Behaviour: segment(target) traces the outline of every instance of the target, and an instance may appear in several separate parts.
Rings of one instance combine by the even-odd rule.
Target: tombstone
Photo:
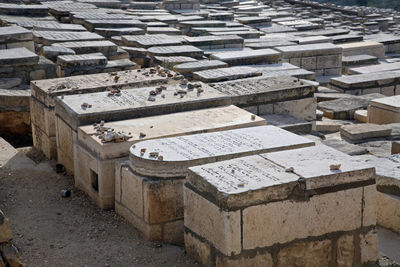
[[[375,169],[369,165],[357,162],[352,157],[320,144],[319,146],[309,147],[250,156],[192,167],[189,170],[184,188],[184,208],[185,245],[187,253],[203,265],[224,266],[293,266],[300,262],[306,266],[316,265],[325,266],[332,264],[375,264],[378,258],[378,239],[376,230]],[[336,163],[341,170],[331,170]],[[331,255],[335,255],[332,261]]]
[[[163,86],[143,87],[139,89],[123,90],[117,93],[107,92],[102,92],[78,95],[70,95],[63,98],[57,97],[55,105],[55,112],[56,116],[55,123],[56,127],[57,149],[57,154],[58,162],[62,163],[69,172],[73,172],[74,168],[72,147],[77,139],[78,127],[91,124],[102,121],[113,121],[137,118],[171,113],[219,106],[231,104],[230,98],[205,84],[197,83],[195,85],[191,84],[187,86],[175,84]],[[197,87],[192,89],[191,85]]]
[[[396,95],[398,96],[387,97],[371,100],[368,107],[368,119],[369,123],[380,124],[400,123],[400,95]]]
[[[363,163],[367,163],[376,167],[376,182],[378,191],[376,195],[377,211],[377,224],[385,228],[390,229],[396,233],[400,233],[400,213],[399,215],[400,201],[399,199],[400,195],[400,178],[398,170],[398,167],[400,163],[400,159],[399,154],[384,158],[380,158],[370,155],[356,157],[357,160]]]
[[[342,59],[342,69],[344,74],[360,74],[359,71],[362,71],[366,66],[374,68],[370,65],[377,65],[378,63],[378,58],[368,55],[358,55],[356,56],[343,56]]]
[[[121,36],[122,40],[122,42],[127,46],[146,48],[157,46],[168,46],[166,45],[173,46],[180,45],[183,43],[183,39],[180,37],[171,36],[165,35],[129,35],[125,36]]]
[[[278,63],[281,59],[281,53],[278,52],[272,49],[258,49],[260,50],[241,51],[225,52],[213,53],[210,57],[210,59],[219,60],[227,63],[231,66],[243,65],[264,64],[269,64]]]
[[[342,138],[350,141],[351,142],[364,142],[370,139],[374,139],[378,138],[387,137],[391,135],[392,129],[390,126],[383,125],[379,125],[367,123],[362,123],[364,124],[359,124],[345,125],[340,128],[340,134]]]
[[[203,57],[204,51],[194,46],[188,45],[180,45],[178,46],[159,46],[151,47],[147,49],[148,53],[151,57],[160,56],[186,56],[195,58],[199,59]]]
[[[339,44],[338,46],[342,47],[343,51],[343,56],[367,55],[375,56],[376,57],[380,59],[385,57],[385,49],[383,44],[377,42],[371,41],[365,41],[361,42],[351,43]]]
[[[91,125],[79,127],[77,141],[74,145],[74,173],[75,185],[89,195],[102,209],[114,208],[114,198],[115,190],[121,190],[114,187],[115,175],[115,162],[128,159],[130,146],[138,142],[146,140],[201,133],[264,125],[267,123],[261,117],[252,117],[252,114],[235,106],[220,107],[168,114],[150,117],[105,123],[104,128],[114,129],[113,133],[123,132],[127,135],[133,136],[125,141],[108,140],[108,142],[98,139],[106,134],[96,134],[98,126],[95,127]],[[125,203],[126,199],[125,194],[130,194],[130,188],[121,188],[124,192],[124,197],[115,200],[120,204],[131,206],[131,203]],[[117,180],[118,185],[125,185],[126,181]]]
[[[56,62],[59,55],[74,55],[76,54],[74,50],[61,46],[43,46],[41,50],[41,55],[42,55],[51,60],[54,62]]]
[[[56,43],[52,46],[56,46],[68,48],[73,50],[77,54],[101,53],[105,56],[107,57],[111,55],[116,53],[117,51],[118,46],[113,43],[114,42],[104,40],[102,41],[84,41],[70,42]]]
[[[146,32],[149,34],[158,34],[175,35],[181,35],[181,31],[177,29],[170,27],[147,27]]]
[[[150,240],[174,243],[183,243],[183,186],[188,168],[198,165],[272,151],[284,150],[315,145],[312,141],[273,126],[260,126],[255,127],[231,130],[144,141],[137,143],[131,147],[129,164],[122,164],[116,167],[116,188],[122,188],[122,193],[116,189],[116,197],[115,207],[116,211],[125,218]],[[130,198],[121,203],[117,201],[127,193],[124,189],[128,190]]]
[[[318,109],[324,112],[324,116],[331,119],[340,120],[350,120],[354,119],[354,115],[355,111],[359,110],[366,109],[372,100],[380,98],[384,98],[384,95],[377,93],[371,93],[373,94],[362,95],[364,96],[340,98],[334,100],[324,101],[318,103]]]
[[[31,101],[31,111],[33,146],[44,154],[48,159],[57,159],[55,118],[55,113],[54,109],[55,103],[54,99],[58,96],[73,94],[90,93],[104,91],[108,89],[121,89],[133,88],[170,83],[176,83],[180,76],[173,72],[169,72],[171,77],[164,73],[151,73],[150,69],[143,69],[139,70],[131,70],[112,73],[104,73],[88,75],[76,76],[66,78],[50,79],[31,82],[31,90],[32,94]]]
[[[397,89],[397,87],[400,82],[400,72],[392,71],[387,71],[385,72],[371,73],[346,76],[331,78],[330,82],[329,87],[338,91],[339,92],[356,95],[361,95],[373,93],[379,93],[387,96],[391,96],[400,94],[400,89]]]
[[[240,37],[235,35],[227,35],[225,36],[210,36],[188,37],[184,37],[185,40],[192,45],[204,50],[205,49],[210,49],[231,48],[239,48],[243,47],[243,38]]]
[[[94,32],[106,38],[111,38],[112,36],[131,35],[143,35],[145,32],[145,30],[141,28],[136,27],[120,28],[103,28],[99,27],[94,29]]]
[[[225,94],[231,96],[232,100],[232,104],[243,108],[261,116],[274,113],[277,114],[287,114],[303,120],[314,121],[315,117],[316,102],[313,96],[315,89],[311,84],[300,81],[296,78],[284,76],[279,77],[246,79],[242,80],[223,82],[211,84],[212,87]]]
[[[377,35],[372,35],[366,36],[366,38],[365,39],[381,43],[384,45],[386,54],[387,53],[399,53],[400,51],[400,37],[396,36],[392,34],[375,34]]]
[[[378,64],[371,66],[366,66],[362,67],[354,68],[349,69],[348,71],[350,75],[359,74],[363,74],[379,72],[398,71],[400,70],[400,63],[398,62],[394,62],[396,63],[386,63]]]
[[[83,26],[92,32],[97,28],[114,28],[133,27],[137,27],[139,28],[146,29],[147,25],[139,20],[131,19],[129,20],[85,20],[83,24]]]
[[[316,72],[316,76],[324,76],[337,75],[341,73],[342,63],[342,49],[334,44],[328,43],[324,43],[322,44],[318,44],[302,45],[292,46],[276,47],[276,50],[282,53],[282,60],[289,63],[310,71]]]
[[[255,68],[249,67],[238,66],[234,67],[222,68],[210,70],[197,71],[193,73],[193,78],[205,82],[215,82],[226,81],[244,78],[260,76],[263,74]]]
[[[64,42],[79,41],[93,41],[102,40],[105,39],[101,36],[97,34],[89,32],[70,32],[60,31],[62,32],[56,31],[34,31],[33,34],[35,43],[46,45],[50,45],[54,43]]]
[[[214,69],[228,67],[228,64],[224,62],[217,60],[203,60],[199,61],[193,62],[179,64],[174,66],[174,71],[178,72],[183,75],[186,75],[191,76],[194,72],[198,71]]]
[[[48,15],[48,8],[44,5],[37,5],[31,4],[33,5],[28,5],[20,4],[22,5],[14,4],[9,4],[1,3],[0,6],[0,13],[9,15],[18,16],[40,17],[43,17]]]
[[[86,30],[83,26],[79,25],[62,23],[51,21],[27,21],[29,22],[24,22],[18,23],[18,25],[31,30],[38,31],[66,31],[70,32],[77,31],[86,31]]]
[[[32,40],[33,38],[32,32],[23,28],[19,26],[11,26],[9,27],[0,27],[0,49],[20,48],[24,47],[33,52],[34,52],[34,44]]]

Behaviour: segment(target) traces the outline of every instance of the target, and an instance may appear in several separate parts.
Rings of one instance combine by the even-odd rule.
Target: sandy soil
[[[72,177],[57,174],[47,165],[42,171],[43,166],[34,170],[16,170],[10,171],[0,169],[0,207],[9,219],[14,235],[14,242],[20,251],[24,262],[28,266],[185,266],[199,266],[185,254],[183,248],[166,244],[145,241],[135,229],[113,211],[102,211],[90,201],[86,195],[74,188]],[[63,189],[69,189],[73,192],[70,198],[62,198],[59,191]]]

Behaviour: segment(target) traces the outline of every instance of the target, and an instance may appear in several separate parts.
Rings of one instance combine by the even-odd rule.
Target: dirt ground
[[[113,211],[102,211],[90,201],[86,195],[73,187],[73,178],[56,174],[47,163],[41,163],[42,167],[31,170],[8,170],[0,169],[0,207],[9,219],[14,236],[14,242],[20,251],[23,260],[26,266],[172,266],[199,266],[184,253],[183,248],[166,244],[145,241],[135,229]],[[63,189],[69,189],[73,192],[70,198],[62,198],[59,192]]]

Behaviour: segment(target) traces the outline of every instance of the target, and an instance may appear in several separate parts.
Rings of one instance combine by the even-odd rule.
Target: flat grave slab
[[[380,93],[388,96],[392,96],[400,93],[396,91],[396,86],[400,81],[400,72],[394,71],[387,71],[385,72],[373,73],[361,74],[346,76],[331,78],[330,83],[330,87],[340,92],[349,93],[355,95],[361,95],[371,93]]]
[[[195,58],[202,58],[204,53],[203,50],[200,49],[194,46],[188,45],[180,45],[178,46],[157,46],[148,48],[148,53],[152,56],[187,56]]]
[[[140,28],[136,27],[132,27],[114,28],[106,28],[98,27],[94,29],[94,32],[106,38],[109,38],[113,36],[132,35],[142,35],[145,33],[145,29]]]
[[[110,122],[105,123],[104,128],[113,129],[113,133],[123,132],[126,134],[130,133],[131,138],[123,142],[102,140],[98,139],[106,134],[97,134],[97,128],[92,125],[79,127],[77,141],[74,145],[75,152],[74,155],[75,167],[74,176],[76,185],[83,190],[102,208],[109,208],[114,207],[114,198],[115,190],[121,190],[121,194],[131,194],[131,188],[114,188],[115,175],[109,175],[114,174],[115,164],[117,160],[127,159],[130,146],[138,142],[147,140],[217,131],[248,127],[266,125],[266,121],[259,117],[252,118],[252,114],[235,106],[221,107],[182,112],[129,120]],[[97,173],[98,179],[97,191],[94,190],[89,179],[91,171]],[[132,205],[125,197],[121,198],[117,198],[116,201],[128,207]],[[121,185],[121,179],[115,182]]]
[[[136,35],[132,36],[128,35],[128,36],[123,35],[121,38],[123,43],[128,46],[139,47],[147,48],[155,46],[163,46],[172,45],[170,46],[181,45],[183,42],[183,38],[179,37],[157,34],[159,35]]]
[[[10,26],[8,27],[0,27],[0,45],[7,43],[13,42],[30,41],[31,41],[33,37],[32,32],[22,27],[18,26]]]
[[[276,63],[280,61],[281,57],[280,53],[272,49],[260,49],[258,50],[243,51],[225,52],[215,53],[210,56],[210,60],[211,59],[219,60],[227,63],[231,66],[241,65],[258,64]]]
[[[119,120],[138,117],[157,115],[164,113],[170,113],[178,111],[191,110],[201,108],[206,108],[219,105],[230,104],[230,98],[216,90],[205,84],[199,83],[201,90],[193,90],[181,85],[166,85],[166,89],[159,93],[154,95],[149,93],[154,91],[156,87],[146,87],[139,90],[134,89],[130,90],[122,90],[118,96],[114,95],[110,96],[108,92],[102,92],[79,95],[69,95],[62,98],[58,97],[56,104],[56,115],[62,118],[75,132],[79,126],[89,124],[103,120],[108,121]],[[81,104],[86,102],[92,106],[87,108]]]
[[[84,67],[89,66],[106,65],[107,63],[107,58],[101,53],[92,53],[92,54],[70,55],[66,55],[58,56],[57,59],[57,64],[62,67],[74,68],[75,67]]]
[[[202,165],[189,168],[187,180],[184,186],[184,206],[185,245],[189,254],[205,265],[219,262],[242,265],[243,262],[256,262],[268,266],[277,261],[283,265],[293,265],[299,258],[291,254],[304,246],[301,250],[307,253],[309,247],[317,245],[315,239],[319,236],[318,246],[325,247],[324,252],[318,250],[308,262],[313,262],[317,259],[323,266],[329,262],[325,260],[334,250],[329,246],[321,244],[331,244],[330,234],[340,230],[342,237],[355,231],[364,238],[364,231],[368,231],[370,245],[374,247],[373,262],[378,257],[376,232],[367,227],[375,227],[376,223],[375,216],[376,206],[374,202],[375,193],[374,168],[367,164],[358,162],[349,156],[328,147],[322,145],[317,146],[268,153]],[[300,200],[294,196],[300,186],[300,195],[305,195],[311,190],[315,190],[312,197]],[[368,202],[368,209],[365,214],[358,203],[364,199]],[[340,171],[331,170],[332,161],[341,163]],[[278,254],[271,254],[269,248],[279,243]],[[199,248],[217,254],[216,258],[206,256]],[[333,188],[327,194],[322,188]],[[333,189],[336,184],[346,189]],[[351,264],[353,258],[343,260]],[[343,209],[353,210],[343,214]],[[289,230],[282,233],[282,227]],[[301,215],[308,214],[307,220]],[[309,216],[316,217],[309,221]],[[270,227],[265,228],[266,221]],[[255,254],[245,254],[250,251]]]
[[[0,52],[0,65],[4,67],[11,66],[27,66],[34,65],[38,64],[39,60],[39,56],[29,50],[25,48],[14,48],[12,49],[1,49]]]
[[[374,99],[383,98],[384,96],[377,93],[372,93],[374,94],[369,94],[357,97],[341,98],[334,100],[324,101],[318,103],[318,109],[324,112],[324,116],[331,119],[342,120],[349,120],[354,119],[354,114],[356,110],[365,109],[367,108],[371,100]]]
[[[37,43],[45,45],[50,45],[54,43],[62,42],[77,41],[89,41],[102,40],[105,38],[97,34],[89,32],[83,32],[51,31],[34,31],[33,33],[34,37],[34,41]]]
[[[95,28],[103,27],[107,28],[111,28],[132,27],[136,27],[144,29],[146,29],[147,25],[139,20],[131,19],[129,20],[84,20],[83,25],[90,31],[94,31]]]
[[[368,119],[370,123],[379,124],[400,123],[400,95],[389,97],[371,100],[370,104],[368,108]]]
[[[68,32],[75,31],[86,31],[86,30],[83,26],[79,25],[63,23],[61,23],[53,21],[29,21],[25,22],[21,22],[17,24],[20,26],[31,30],[40,31],[70,31]]]
[[[183,75],[191,74],[194,72],[198,71],[214,69],[228,67],[228,64],[224,62],[217,60],[200,60],[200,61],[185,63],[179,64],[174,66],[174,71],[178,72]]]
[[[117,52],[117,50],[118,46],[112,42],[107,40],[102,40],[104,41],[86,41],[68,42],[56,43],[52,45],[55,46],[59,46],[71,49],[77,54],[97,53],[101,53],[107,56],[113,53]]]
[[[236,35],[225,35],[223,36],[210,36],[188,37],[184,37],[185,40],[192,45],[203,49],[225,48],[236,47],[243,47],[243,38],[240,37]]]
[[[340,132],[341,136],[351,141],[360,141],[360,142],[375,138],[383,137],[387,137],[391,135],[392,129],[390,126],[373,124],[367,123],[362,123],[364,124],[359,124],[345,125],[341,127]]]
[[[378,58],[384,58],[385,54],[385,49],[383,44],[377,42],[371,41],[365,41],[361,42],[340,44],[337,45],[343,48],[343,55],[345,56],[349,56],[365,54],[374,56]]]
[[[238,67],[221,68],[217,69],[209,70],[198,71],[193,73],[193,78],[205,82],[217,82],[244,78],[260,76],[263,74],[255,68],[249,67],[242,67],[236,66]]]

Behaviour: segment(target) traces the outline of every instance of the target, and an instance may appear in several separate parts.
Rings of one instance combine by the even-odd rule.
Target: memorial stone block
[[[385,56],[385,48],[383,44],[377,42],[371,41],[362,41],[364,42],[349,43],[341,44],[337,45],[343,48],[343,54],[344,56],[365,55],[365,54],[377,57],[378,58],[384,58]]]
[[[157,72],[151,74],[149,69],[143,69],[139,70],[132,70],[110,73],[76,76],[65,78],[50,79],[35,81],[31,82],[31,90],[32,94],[31,103],[31,111],[32,125],[35,125],[36,131],[41,133],[40,136],[35,136],[35,131],[33,134],[34,146],[45,154],[47,158],[56,159],[56,143],[55,136],[56,132],[55,125],[55,113],[54,109],[55,103],[54,99],[58,96],[74,94],[88,93],[104,91],[108,89],[114,89],[118,90],[170,83],[177,83],[176,79],[181,76],[171,71],[170,72],[171,77],[167,77],[167,73]],[[41,144],[50,144],[45,147],[52,149],[45,151]]]
[[[183,42],[183,38],[179,37],[164,35],[129,35],[125,36],[125,35],[120,38],[122,38],[122,42],[127,46],[140,47],[147,48],[155,46],[172,46],[181,45]]]
[[[260,71],[255,68],[249,67],[241,67],[237,66],[237,67],[222,68],[210,70],[197,71],[193,73],[193,78],[205,82],[215,82],[231,80],[259,76],[263,75]]]
[[[194,46],[188,45],[180,45],[178,46],[157,46],[148,48],[147,52],[148,51],[149,55],[153,57],[158,56],[186,56],[196,58],[202,58],[204,53],[203,50],[200,49]]]
[[[227,106],[222,107],[175,113],[136,119],[105,123],[104,128],[113,129],[113,133],[123,132],[132,136],[130,139],[121,142],[116,140],[107,141],[98,139],[106,134],[97,134],[97,131],[93,125],[79,127],[78,132],[78,140],[74,145],[74,173],[75,185],[85,192],[102,208],[110,208],[114,207],[114,192],[118,190],[117,196],[132,194],[131,189],[123,187],[117,188],[114,187],[115,174],[114,175],[115,162],[127,159],[130,146],[140,141],[169,137],[225,130],[264,125],[266,124],[265,120],[259,117],[252,118],[252,114],[235,106]],[[125,197],[115,199],[120,204],[129,207],[133,204],[126,201]],[[97,186],[93,187],[89,178],[94,172],[97,177]],[[115,183],[121,185],[124,181],[119,180]],[[142,132],[145,136],[141,135]]]
[[[184,187],[184,206],[185,247],[188,253],[205,266],[231,266],[274,266],[273,262],[278,262],[278,266],[292,266],[300,263],[309,266],[315,264],[323,266],[332,265],[374,264],[378,257],[376,226],[375,179],[375,169],[368,164],[356,162],[352,157],[320,144],[319,146],[267,153],[192,167],[190,167]],[[363,251],[360,258],[356,256],[366,243],[358,238],[366,233],[372,237],[368,239],[368,245],[376,253],[367,255]],[[351,257],[330,257],[337,254],[337,249],[342,249],[344,239],[350,238],[351,248],[345,253]],[[332,170],[332,164],[340,164],[340,170]],[[216,257],[208,257],[208,252]]]
[[[278,63],[281,58],[281,53],[278,52],[272,49],[259,49],[257,50],[243,51],[223,52],[215,53],[210,56],[210,60],[211,59],[219,60],[227,63],[231,66],[243,65],[262,64],[267,64]]]
[[[63,98],[58,97],[55,105],[56,121],[57,155],[59,162],[66,166],[68,171],[73,172],[73,155],[72,150],[73,144],[76,140],[77,131],[79,126],[91,124],[102,121],[113,121],[165,114],[183,111],[227,105],[231,103],[231,99],[222,93],[202,83],[197,83],[198,87],[192,88],[179,84],[170,85],[158,87],[146,87],[138,89],[123,90],[115,94],[108,92],[103,92],[80,95],[70,95]],[[67,135],[67,139],[62,137]]]
[[[247,128],[200,134],[143,141],[135,144],[130,150],[129,168],[123,167],[119,173],[117,168],[117,179],[125,180],[131,184],[142,184],[131,197],[144,199],[143,205],[128,211],[116,202],[116,211],[125,217],[149,239],[154,240],[162,240],[174,243],[182,243],[183,235],[183,185],[188,167],[265,152],[282,150],[315,145],[312,141],[273,126],[259,126],[257,127]],[[177,222],[175,227],[168,227],[169,222]],[[161,227],[162,231],[158,232]]]
[[[33,39],[36,43],[46,45],[50,45],[54,43],[64,42],[77,41],[91,41],[102,40],[105,38],[97,34],[89,32],[83,32],[51,31],[34,31],[33,33],[34,37]]]
[[[400,123],[400,95],[389,97],[371,100],[368,109],[368,119],[370,123],[380,124]]]

